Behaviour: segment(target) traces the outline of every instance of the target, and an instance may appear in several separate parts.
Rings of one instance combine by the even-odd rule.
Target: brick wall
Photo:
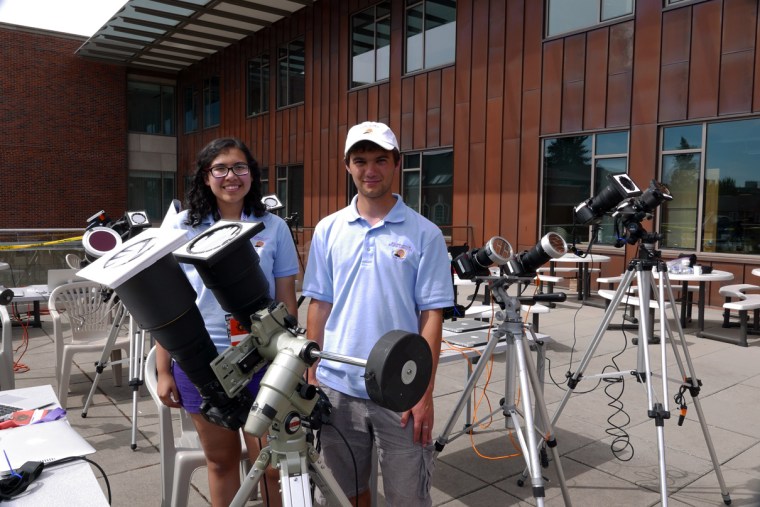
[[[127,204],[126,71],[124,67],[97,63],[74,55],[85,38],[0,24],[0,229],[83,227],[86,219],[103,208],[114,218],[122,214]]]

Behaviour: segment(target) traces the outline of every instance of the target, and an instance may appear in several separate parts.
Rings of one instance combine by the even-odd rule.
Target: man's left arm
[[[434,309],[421,311],[419,320],[420,324],[420,334],[427,342],[430,348],[432,356],[432,371],[428,387],[421,399],[412,409],[403,413],[401,419],[401,424],[404,428],[411,417],[413,425],[413,434],[414,442],[425,446],[431,443],[434,420],[434,414],[433,393],[436,373],[440,355],[442,336],[442,326],[443,318],[441,309]]]

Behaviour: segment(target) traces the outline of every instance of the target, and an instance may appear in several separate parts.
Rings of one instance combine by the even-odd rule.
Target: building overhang
[[[77,55],[92,60],[126,66],[130,68],[175,73],[203,60],[225,48],[313,3],[314,0],[128,0],[120,10],[76,51]]]

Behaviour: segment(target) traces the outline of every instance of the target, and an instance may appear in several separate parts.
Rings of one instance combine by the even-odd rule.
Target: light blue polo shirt
[[[260,259],[260,266],[268,282],[269,297],[273,299],[275,290],[275,278],[285,277],[295,275],[299,272],[299,264],[296,249],[289,229],[283,218],[267,212],[260,217],[242,215],[241,220],[251,222],[263,222],[265,229],[250,239]],[[225,317],[226,313],[221,307],[211,291],[206,288],[193,265],[180,263],[197,295],[196,302],[213,342],[220,353],[230,346]],[[186,230],[188,241],[209,229],[214,222],[211,215],[207,216],[198,227],[193,228],[186,224],[187,209],[177,215],[170,228]]]
[[[355,197],[349,206],[321,220],[315,228],[304,280],[304,295],[333,305],[324,330],[324,350],[366,360],[373,346],[386,332],[396,329],[419,333],[419,315],[421,311],[453,306],[453,291],[448,254],[444,238],[439,228],[406,205],[398,194],[394,194],[397,202],[385,218],[372,227],[358,214]],[[351,396],[368,398],[363,377],[366,368],[322,359],[317,371],[317,379],[323,384]]]

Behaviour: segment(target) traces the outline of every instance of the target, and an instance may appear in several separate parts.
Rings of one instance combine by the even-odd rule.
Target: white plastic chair
[[[56,352],[56,375],[58,390],[57,394],[62,407],[66,409],[71,369],[75,354],[83,352],[102,352],[106,345],[113,322],[120,305],[115,304],[115,298],[113,294],[108,301],[103,301],[103,286],[93,282],[85,281],[65,284],[58,287],[50,294],[48,306],[53,322],[54,341]],[[128,355],[130,348],[130,340],[127,332],[121,330],[112,348],[112,360],[120,358],[120,351],[124,350]],[[121,386],[121,361],[113,361],[112,366],[115,386]]]
[[[206,460],[195,427],[188,413],[180,408],[180,434],[175,436],[173,427],[171,409],[162,403],[158,396],[157,389],[156,350],[154,346],[148,354],[145,364],[144,380],[147,388],[157,407],[159,422],[160,451],[162,492],[161,507],[183,507],[187,505],[191,478],[195,470],[206,465]],[[247,453],[244,443],[243,446],[241,468],[243,478],[247,472],[245,461]]]
[[[6,305],[0,305],[0,319],[2,323],[2,345],[0,348],[0,390],[15,389],[15,382],[12,339],[12,324]]]

